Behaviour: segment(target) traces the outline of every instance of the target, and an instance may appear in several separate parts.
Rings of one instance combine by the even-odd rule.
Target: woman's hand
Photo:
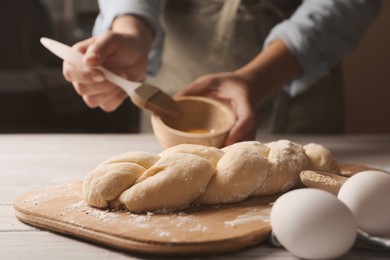
[[[121,89],[112,83],[105,80],[104,74],[94,67],[101,65],[119,75],[133,81],[140,81],[145,77],[147,66],[147,58],[151,43],[151,34],[149,28],[142,22],[135,21],[135,18],[129,16],[122,19],[130,19],[117,26],[113,25],[113,29],[118,28],[115,32],[109,31],[97,37],[93,37],[75,44],[73,48],[84,54],[84,62],[85,66],[77,66],[68,62],[64,62],[63,67],[63,73],[66,79],[73,84],[76,91],[83,99],[86,104],[91,108],[99,107],[106,112],[114,111],[127,98],[127,94]]]
[[[247,84],[240,76],[235,73],[226,72],[228,73],[211,74],[201,77],[176,94],[179,95],[185,95],[204,96],[212,98],[221,102],[230,107],[235,114],[237,119],[236,123],[229,133],[225,141],[225,145],[229,145],[239,141],[252,140],[255,138],[256,128],[256,118],[254,112],[255,108],[253,102],[251,101],[249,89]]]
[[[237,117],[237,121],[225,141],[225,145],[229,145],[236,142],[255,139],[256,131],[256,123],[255,108],[263,103],[270,95],[295,78],[302,74],[302,70],[296,58],[289,50],[282,40],[276,40],[261,52],[250,62],[244,66],[233,72],[220,73],[203,76],[178,93],[178,95],[195,95],[211,97],[224,103],[230,107]]]

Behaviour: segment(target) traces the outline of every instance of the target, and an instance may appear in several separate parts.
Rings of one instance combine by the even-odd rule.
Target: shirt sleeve
[[[381,0],[304,0],[301,5],[290,18],[274,27],[265,41],[264,49],[274,40],[279,39],[283,40],[289,49],[297,59],[303,70],[303,74],[284,88],[292,96],[296,96],[308,89],[315,80],[324,75],[343,57],[357,46],[364,33],[380,11],[382,2]]]
[[[160,65],[163,46],[164,32],[161,26],[160,21],[161,1],[157,0],[99,0],[99,8],[100,12],[95,22],[93,30],[93,35],[98,35],[111,29],[111,26],[115,18],[119,16],[128,14],[137,16],[144,20],[148,24],[152,31],[153,35],[153,40],[151,49],[148,56],[148,73],[153,74],[157,72]]]

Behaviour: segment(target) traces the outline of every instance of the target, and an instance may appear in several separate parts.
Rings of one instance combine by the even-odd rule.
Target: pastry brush
[[[154,86],[138,82],[133,82],[123,78],[113,73],[101,66],[94,67],[101,71],[107,80],[115,84],[121,88],[127,93],[134,104],[139,107],[147,109],[159,115],[174,116],[178,116],[181,111],[181,107],[173,98]],[[42,37],[40,41],[47,49],[65,61],[81,66],[85,66],[83,63],[83,54],[60,42],[48,38]]]

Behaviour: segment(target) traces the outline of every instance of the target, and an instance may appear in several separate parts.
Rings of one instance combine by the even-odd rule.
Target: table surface
[[[70,237],[39,229],[24,224],[17,220],[14,214],[13,203],[18,196],[27,191],[39,188],[82,181],[87,172],[106,159],[123,152],[132,151],[145,151],[158,153],[163,150],[152,134],[115,135],[45,134],[6,134],[0,136],[0,259],[158,259],[162,258],[143,255],[126,253]],[[281,139],[287,139],[302,144],[313,142],[321,144],[331,150],[338,161],[374,166],[378,166],[390,172],[390,135],[341,135],[337,136],[269,135],[258,135],[257,141],[266,142]],[[214,259],[298,259],[285,250],[264,243],[236,252],[211,256]],[[341,259],[388,259],[389,251],[383,252],[354,248]]]

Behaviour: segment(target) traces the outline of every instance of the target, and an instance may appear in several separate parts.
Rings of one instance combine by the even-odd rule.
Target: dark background
[[[40,45],[39,38],[43,36],[50,37],[71,44],[90,36],[92,26],[98,11],[97,0],[76,1],[72,0],[14,0],[0,2],[0,23],[3,27],[0,45],[0,133],[48,132],[115,133],[138,132],[140,120],[139,111],[128,99],[116,112],[106,113],[98,109],[89,109],[75,92],[72,86],[62,78],[62,62]],[[383,1],[384,5],[381,14],[368,31],[356,50],[343,60],[343,72],[346,95],[346,133],[390,133],[390,1]]]
[[[346,133],[390,133],[390,1],[384,0],[382,10],[380,15],[367,32],[356,50],[344,60],[343,65],[344,73],[344,81],[346,93]]]
[[[116,111],[112,113],[106,113],[99,109],[91,109],[87,107],[68,82],[64,80],[62,73],[62,61],[41,46],[39,39],[43,36],[56,39],[71,45],[76,42],[90,36],[93,23],[98,11],[97,1],[87,1],[51,0],[46,1],[30,0],[0,1],[0,24],[3,25],[2,36],[0,43],[0,133],[42,133],[46,132],[61,133],[117,133],[138,132],[139,126],[139,110],[128,100]]]

